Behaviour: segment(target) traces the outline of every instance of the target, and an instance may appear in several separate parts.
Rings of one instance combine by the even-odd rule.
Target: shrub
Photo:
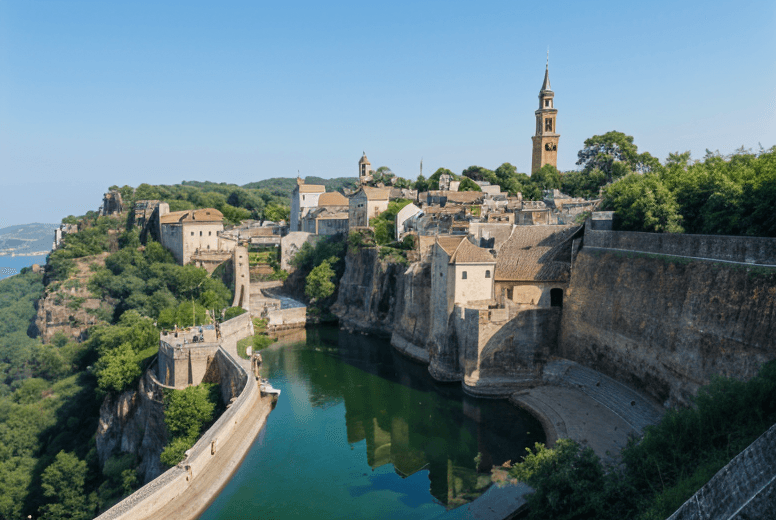
[[[248,311],[241,307],[228,307],[224,313],[224,321],[227,321],[233,318],[241,315]]]

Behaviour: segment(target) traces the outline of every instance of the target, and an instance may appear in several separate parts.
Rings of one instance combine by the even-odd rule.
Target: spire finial
[[[549,61],[549,47],[548,45],[547,54],[546,69],[548,69]]]

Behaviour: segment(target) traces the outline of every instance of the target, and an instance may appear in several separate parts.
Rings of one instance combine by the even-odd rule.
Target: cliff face
[[[745,379],[754,376],[762,363],[776,356],[776,273],[767,269],[727,263],[672,259],[655,256],[617,253],[612,251],[583,249],[577,257],[563,312],[558,354],[596,369],[645,392],[668,405],[687,404],[692,395],[715,374]]]
[[[96,440],[96,448],[101,466],[112,456],[122,452],[136,454],[140,460],[138,470],[143,476],[143,483],[149,482],[162,473],[164,469],[160,461],[160,454],[167,442],[163,408],[159,395],[155,395],[153,382],[146,375],[140,382],[137,390],[126,391],[114,398],[106,397],[100,409],[100,415]]]
[[[391,335],[393,343],[424,351],[430,335],[430,264],[413,263],[408,267],[401,264],[380,261],[377,249],[363,249],[354,254],[349,254],[346,260],[346,270],[340,282],[337,304],[332,309],[345,327],[385,335]],[[418,352],[421,358],[424,353]]]

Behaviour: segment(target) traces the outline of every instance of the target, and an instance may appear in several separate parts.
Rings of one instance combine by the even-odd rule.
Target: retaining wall
[[[685,502],[668,520],[696,520],[759,519],[772,518],[776,509],[776,425],[774,425],[722,469],[690,499]]]
[[[775,259],[766,255],[776,240],[771,239],[585,231],[584,246],[577,255],[564,304],[557,354],[591,367],[644,392],[668,406],[688,405],[692,396],[715,375],[747,379],[755,376],[763,362],[776,358],[776,269],[735,263],[678,258],[674,256],[706,256],[733,262],[744,260],[773,264]],[[617,251],[621,248],[653,253],[648,255]],[[597,249],[601,246],[619,246],[615,249]]]
[[[249,376],[236,360],[223,349],[219,349],[216,355],[223,368],[229,375],[224,385],[240,393],[216,422],[187,453],[184,460],[98,517],[98,520],[130,520],[159,519],[161,510],[176,505],[176,499],[183,496],[195,482],[204,492],[198,491],[196,495],[181,502],[180,508],[196,511],[193,515],[183,515],[179,518],[193,518],[204,510],[226,483],[238,466],[264,422],[266,415],[259,417],[255,415],[262,399],[255,378]],[[228,450],[224,448],[231,443],[235,443]],[[240,448],[235,455],[235,446]]]
[[[306,323],[307,307],[296,307],[292,308],[272,310],[267,313],[268,322],[267,327],[268,332],[293,328],[303,328]]]

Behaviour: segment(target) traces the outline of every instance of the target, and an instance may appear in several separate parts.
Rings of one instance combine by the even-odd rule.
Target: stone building
[[[228,251],[232,250],[236,242],[231,240],[223,240],[218,234],[223,231],[223,216],[221,212],[213,208],[172,212],[160,217],[161,233],[161,244],[166,248],[171,251],[176,260],[182,265],[190,263],[192,256],[199,251],[205,252]]]
[[[290,232],[302,231],[302,219],[311,211],[319,206],[319,199],[321,195],[325,193],[325,187],[322,185],[315,185],[305,184],[303,179],[297,177],[297,183],[291,195],[290,228]]]
[[[403,208],[397,213],[395,223],[395,237],[398,241],[402,235],[408,231],[405,226],[406,222],[420,213],[421,213],[421,209],[410,203]]]
[[[563,298],[569,283],[571,267],[572,241],[582,234],[582,226],[569,225],[565,226],[515,226],[509,238],[500,248],[495,269],[495,289],[496,299],[502,304],[507,300],[519,304],[543,307],[562,306]]]
[[[302,218],[302,222],[301,231],[315,234],[328,235],[333,235],[338,233],[347,232],[349,227],[349,199],[337,192],[322,193],[318,200],[318,207],[310,209],[308,213]]]
[[[359,190],[349,198],[349,224],[350,228],[359,227],[365,227],[369,225],[369,219],[377,216],[388,208],[391,188],[374,188],[366,186],[362,186]]]
[[[117,214],[121,214],[123,211],[123,202],[121,194],[118,190],[110,190],[109,192],[104,194],[103,202],[98,213],[102,216],[105,216]]]
[[[372,180],[372,176],[373,170],[371,169],[371,165],[364,151],[363,154],[358,163],[358,173],[359,183],[362,185]]]
[[[544,80],[539,95],[539,109],[535,111],[536,123],[536,129],[535,134],[532,138],[533,144],[531,173],[535,172],[543,166],[549,164],[557,168],[557,147],[560,136],[556,127],[557,111],[554,107],[554,94],[551,88],[547,64]]]

